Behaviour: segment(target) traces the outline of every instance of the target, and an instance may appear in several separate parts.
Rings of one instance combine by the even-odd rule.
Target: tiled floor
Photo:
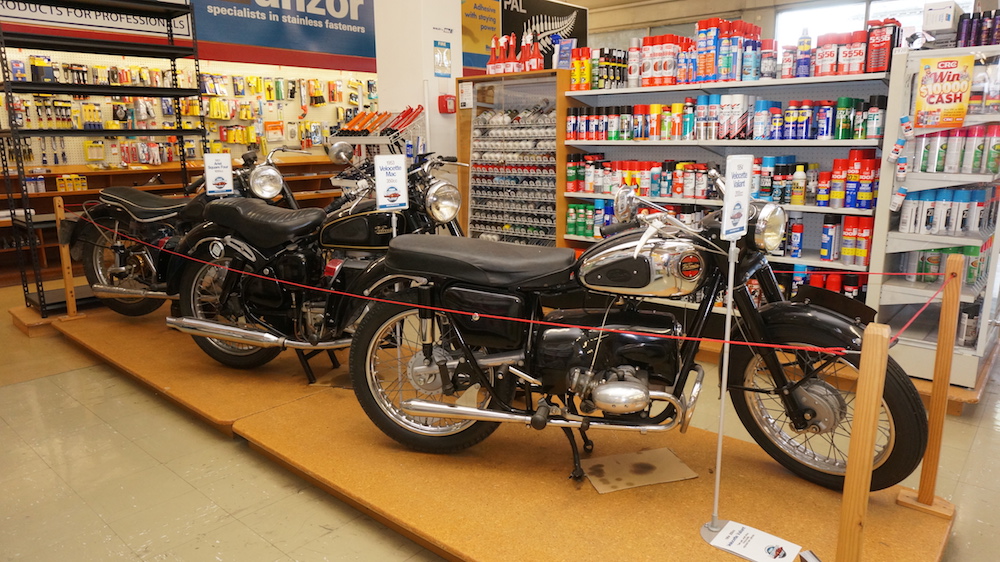
[[[329,560],[428,561],[440,558],[249,450],[245,442],[224,437],[126,376],[79,351],[59,336],[27,339],[6,320],[0,322],[3,357],[0,361],[0,559],[45,561],[164,560]],[[989,392],[982,403],[947,421],[937,494],[957,504],[957,517],[944,559],[950,561],[995,561],[1000,539],[995,505],[1000,505],[1000,394]],[[714,430],[717,426],[717,400],[712,391],[705,391],[694,424]],[[0,290],[0,310],[20,305],[20,287]],[[730,406],[726,434],[747,438]],[[918,472],[905,483],[916,487]]]

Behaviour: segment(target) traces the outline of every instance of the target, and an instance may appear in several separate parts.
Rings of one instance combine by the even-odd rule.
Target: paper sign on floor
[[[794,561],[802,548],[790,542],[759,530],[737,522],[729,521],[709,544],[749,560],[756,562],[765,562],[773,560],[781,560]]]
[[[697,474],[688,467],[667,448],[663,448],[588,459],[584,459],[581,464],[589,479],[599,493],[606,493],[618,490],[652,484],[695,478]]]

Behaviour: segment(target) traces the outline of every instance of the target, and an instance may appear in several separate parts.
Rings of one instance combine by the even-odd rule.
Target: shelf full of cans
[[[545,99],[529,109],[486,109],[474,118],[470,168],[471,204],[470,229],[473,236],[528,245],[555,246],[556,142],[555,109],[552,103]]]
[[[856,75],[889,71],[892,50],[901,44],[900,23],[893,19],[868,21],[867,29],[849,33],[820,35],[813,46],[813,37],[805,30],[795,46],[779,46],[774,39],[761,39],[759,27],[744,21],[730,21],[720,18],[711,18],[697,22],[696,36],[691,38],[671,34],[632,38],[626,57],[626,75],[624,80],[614,79],[621,65],[619,53],[611,49],[585,48],[573,49],[571,67],[571,91],[629,89],[718,82],[762,81],[779,79]]]
[[[886,95],[873,95],[868,100],[844,97],[835,100],[790,100],[784,108],[781,101],[760,99],[749,94],[711,94],[685,98],[685,102],[573,108],[568,109],[566,124],[566,141],[572,143],[595,141],[739,141],[743,140],[848,141],[879,141],[883,136]]]
[[[832,170],[820,170],[821,164],[799,161],[796,155],[766,156],[755,158],[751,183],[751,195],[754,199],[795,206],[797,210],[819,212],[830,210],[838,214],[871,215],[878,198],[880,161],[876,157],[875,149],[851,149],[847,158],[833,159]],[[662,161],[610,160],[600,153],[571,155],[567,157],[566,197],[591,194],[612,194],[621,185],[633,185],[640,196],[653,198],[668,197],[696,203],[700,200],[714,200],[720,197],[706,175],[710,164],[690,161]]]

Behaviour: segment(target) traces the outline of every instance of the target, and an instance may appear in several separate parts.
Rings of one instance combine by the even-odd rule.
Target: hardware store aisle
[[[0,328],[7,352],[0,373],[0,454],[0,539],[5,557],[38,560],[179,559],[220,560],[433,560],[437,557],[290,474],[285,469],[248,450],[246,443],[225,437],[182,412],[131,379],[77,351],[59,336],[28,339],[5,323]],[[1000,434],[997,396],[990,393],[984,403],[959,418],[949,418],[939,493],[957,502],[959,513],[945,560],[989,560],[999,544],[991,505],[1000,499],[1000,490],[990,472]],[[67,369],[46,372],[27,362],[41,350],[50,359],[64,352],[74,356],[56,361]],[[712,427],[714,402],[707,392],[698,416],[701,426]],[[0,290],[0,305],[8,308],[19,304],[19,288]],[[672,559],[661,552],[650,558]],[[39,377],[26,381],[36,369]],[[29,346],[37,353],[22,353]]]

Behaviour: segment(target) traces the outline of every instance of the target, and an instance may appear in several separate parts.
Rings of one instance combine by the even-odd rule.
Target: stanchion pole
[[[937,348],[936,352],[931,394],[929,402],[928,442],[922,465],[918,492],[904,488],[897,497],[897,503],[948,519],[953,519],[955,510],[954,504],[935,496],[936,483],[943,435],[943,428],[947,407],[947,401],[956,333],[962,282],[961,273],[964,268],[964,257],[958,254],[950,254],[946,262],[944,288],[939,322]]]
[[[64,284],[64,292],[68,318],[73,318],[78,315],[71,261],[68,244],[60,240],[59,247],[60,262]],[[63,198],[58,196],[53,199],[56,218],[56,229],[57,235],[61,230],[62,221],[65,219],[65,211]]]
[[[888,357],[890,331],[888,325],[872,323],[865,328],[859,374],[857,383],[853,424],[849,446],[847,469],[843,494],[836,560],[840,562],[855,562],[861,560],[863,545],[863,534],[869,500],[874,454],[874,449]]]

